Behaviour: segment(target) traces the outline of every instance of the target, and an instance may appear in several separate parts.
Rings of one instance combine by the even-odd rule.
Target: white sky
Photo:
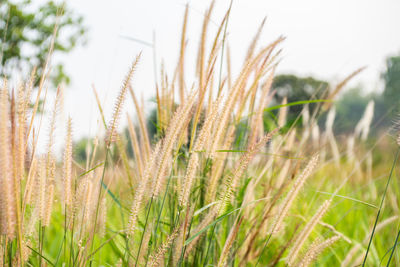
[[[228,38],[232,53],[234,68],[238,68],[247,47],[263,18],[267,15],[267,21],[259,44],[266,44],[281,35],[288,37],[281,46],[283,51],[278,73],[293,73],[304,76],[311,75],[335,83],[359,67],[365,66],[369,67],[353,81],[352,85],[363,84],[368,91],[383,89],[378,77],[384,68],[384,61],[386,57],[400,52],[400,37],[399,33],[400,19],[400,0],[340,0],[332,1],[310,0],[234,0],[233,6],[228,28]],[[91,85],[95,84],[104,106],[107,119],[111,116],[114,101],[126,72],[135,56],[142,50],[143,56],[133,82],[134,90],[146,100],[154,95],[154,83],[152,50],[144,45],[121,38],[120,35],[131,36],[151,43],[154,30],[156,37],[156,48],[158,64],[163,59],[168,71],[176,67],[183,14],[187,0],[143,0],[139,1],[119,0],[112,1],[98,0],[68,0],[69,6],[82,14],[89,29],[88,44],[61,58],[72,81],[65,92],[66,96],[65,111],[73,118],[75,137],[97,134],[98,126],[96,122],[99,117]],[[188,1],[190,5],[188,36],[189,53],[186,58],[195,59],[204,10],[208,7],[210,1],[200,0]],[[229,4],[228,0],[217,0],[212,20],[217,22],[221,20]],[[133,114],[133,106],[129,97],[125,110]],[[188,66],[187,72],[193,72],[193,66]],[[216,26],[210,23],[210,30],[214,31]],[[192,84],[192,80],[187,80],[187,84]]]

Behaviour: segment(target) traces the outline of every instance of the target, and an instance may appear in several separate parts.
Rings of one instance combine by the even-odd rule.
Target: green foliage
[[[316,79],[312,77],[308,77],[304,78],[289,74],[285,74],[276,76],[272,85],[272,89],[276,90],[275,100],[279,105],[286,96],[288,103],[305,100],[316,99],[322,99],[329,87],[328,83],[324,81]],[[290,110],[289,116],[297,116],[302,110],[303,106],[292,106]],[[316,104],[310,104],[310,111],[312,112],[316,106]]]
[[[386,59],[386,69],[382,76],[385,86],[383,94],[383,100],[385,105],[387,109],[391,107],[395,107],[390,113],[391,117],[399,112],[400,108],[400,56],[393,56]]]
[[[89,144],[92,140],[90,140],[87,138],[82,138],[75,144],[74,149],[74,156],[76,161],[80,163],[86,163],[87,159],[87,148]]]
[[[54,53],[69,53],[81,40],[87,29],[83,25],[83,18],[75,13],[67,7],[66,3],[56,3],[53,1],[48,1],[39,5],[33,5],[31,0],[14,1],[6,0],[0,1],[0,58],[1,66],[0,75],[9,77],[17,70],[26,74],[32,71],[33,67],[37,68],[36,72],[38,77],[42,74],[55,26],[58,21],[58,28],[57,37],[54,44]],[[53,69],[51,79],[54,84],[62,82],[68,83],[70,81],[61,64],[53,64]]]
[[[348,90],[341,96],[339,100],[336,104],[336,112],[337,116],[335,120],[334,127],[336,133],[349,133],[354,131],[354,128],[361,118],[369,101],[374,100],[378,97],[370,94],[363,96],[361,88],[353,88]]]

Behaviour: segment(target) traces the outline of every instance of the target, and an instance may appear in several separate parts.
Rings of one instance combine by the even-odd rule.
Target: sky
[[[349,86],[362,86],[366,92],[381,91],[383,86],[379,75],[384,69],[386,56],[400,54],[400,36],[397,29],[400,24],[400,0],[342,0],[332,1],[310,0],[234,0],[227,30],[227,36],[232,55],[233,69],[239,69],[249,44],[263,19],[267,18],[259,44],[265,45],[283,35],[287,39],[281,44],[282,54],[277,73],[291,73],[302,76],[313,76],[335,84],[358,68],[366,66],[366,70],[356,77]],[[122,0],[107,1],[103,0],[68,0],[68,6],[85,17],[85,23],[88,28],[87,45],[77,48],[66,56],[60,56],[55,59],[63,62],[72,82],[65,90],[65,114],[72,117],[75,138],[97,135],[99,127],[99,115],[91,85],[96,87],[103,105],[107,119],[111,118],[114,102],[127,70],[137,54],[142,53],[142,58],[133,79],[133,86],[136,93],[144,99],[146,105],[151,105],[151,99],[154,94],[154,60],[152,48],[143,44],[129,40],[123,36],[139,39],[148,43],[154,43],[158,68],[162,61],[171,76],[176,65],[184,10],[188,2],[189,6],[187,72],[194,73],[194,64],[204,12],[211,2],[207,0],[148,0],[144,1]],[[214,32],[231,2],[227,0],[217,0],[215,10],[211,19],[210,32]],[[133,102],[128,97],[124,112],[134,114]],[[187,85],[194,81],[188,75]],[[122,127],[126,120],[122,120]]]

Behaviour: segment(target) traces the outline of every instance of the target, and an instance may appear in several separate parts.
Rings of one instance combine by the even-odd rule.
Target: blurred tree
[[[388,110],[391,109],[389,113],[389,118],[392,119],[394,115],[399,113],[400,109],[400,56],[393,56],[386,59],[386,69],[382,76],[385,85],[383,93],[383,101],[387,111]]]
[[[86,163],[87,159],[87,148],[90,142],[91,143],[93,141],[87,138],[83,138],[78,141],[78,142],[74,144],[74,158],[77,162],[82,164]]]
[[[275,77],[272,85],[272,89],[276,90],[275,100],[279,105],[286,96],[288,103],[297,101],[315,99],[319,99],[323,97],[329,87],[328,82],[315,79],[312,77],[307,77],[305,78],[296,76],[294,75],[287,74],[283,75],[279,75]],[[303,107],[302,105],[290,107],[289,119],[294,116],[297,116],[301,111]],[[314,104],[310,104],[310,112],[312,112],[315,106]]]
[[[336,108],[336,116],[334,126],[334,131],[339,134],[340,133],[350,133],[354,131],[355,127],[363,115],[366,107],[369,101],[372,100],[376,101],[377,96],[372,94],[364,95],[362,93],[362,89],[359,87],[353,88],[346,91],[344,93],[338,100],[335,104]]]
[[[72,50],[82,38],[87,29],[83,25],[83,18],[70,10],[65,3],[57,3],[49,1],[39,5],[33,4],[31,0],[9,1],[11,0],[0,0],[0,60],[1,64],[0,75],[8,77],[17,71],[23,72],[25,75],[31,71],[34,66],[37,68],[37,78],[41,75],[43,70],[42,68],[46,59],[56,22],[58,22],[58,31],[54,46],[54,53],[61,52],[66,53]],[[52,64],[52,74],[51,79],[54,84],[62,82],[69,83],[69,77],[64,73],[63,65],[59,64]]]

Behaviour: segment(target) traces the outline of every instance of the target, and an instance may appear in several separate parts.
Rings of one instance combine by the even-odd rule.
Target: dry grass
[[[387,173],[388,166],[373,167],[372,153],[381,153],[363,148],[371,122],[371,105],[347,142],[335,138],[332,127],[336,111],[330,104],[318,103],[315,113],[310,115],[306,104],[302,112],[302,127],[290,126],[287,121],[288,105],[280,108],[278,119],[270,118],[265,109],[270,106],[273,93],[271,87],[279,54],[278,47],[285,38],[279,38],[262,48],[256,43],[262,31],[263,22],[249,48],[240,71],[236,77],[231,77],[230,60],[225,38],[230,10],[225,14],[214,37],[209,40],[208,27],[213,9],[212,5],[206,12],[199,46],[194,87],[188,88],[185,78],[185,60],[189,56],[185,42],[190,8],[185,9],[178,66],[171,82],[164,71],[157,88],[157,134],[151,137],[146,124],[146,108],[139,104],[130,83],[135,69],[140,66],[140,54],[132,63],[115,104],[114,114],[109,124],[104,123],[106,136],[97,136],[89,146],[85,168],[74,161],[72,136],[73,128],[72,120],[68,118],[63,158],[54,153],[55,129],[62,96],[60,88],[52,108],[46,153],[41,155],[36,150],[40,128],[33,128],[33,122],[40,119],[37,110],[46,77],[41,77],[39,95],[31,108],[32,78],[17,88],[17,94],[4,81],[0,92],[0,261],[5,266],[99,266],[103,265],[128,266],[205,266],[209,265],[228,266],[279,265],[308,266],[317,261],[326,266],[339,265],[350,266],[356,256],[364,256],[376,210],[375,199],[382,190],[383,182],[375,177]],[[397,189],[390,186],[386,196],[391,200],[383,216],[389,218],[378,224],[367,263],[371,265],[385,258],[385,252],[391,247],[382,243],[388,236],[387,226],[398,219]],[[129,137],[118,133],[119,122],[129,90],[135,107],[137,120],[128,119]],[[332,100],[358,70],[329,92],[324,100]],[[324,131],[317,123],[318,116],[325,112],[329,114]],[[226,73],[217,69],[216,61],[228,61]],[[94,89],[101,118],[105,122],[103,109]],[[127,154],[127,140],[131,142],[133,157]]]

